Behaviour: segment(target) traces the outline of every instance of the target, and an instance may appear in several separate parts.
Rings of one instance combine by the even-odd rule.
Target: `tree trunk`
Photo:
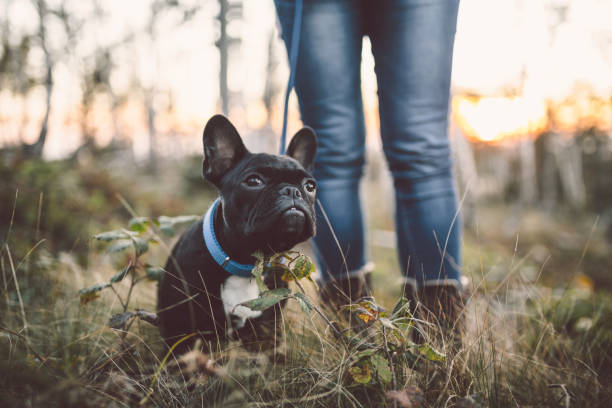
[[[155,123],[156,112],[153,103],[153,97],[152,92],[147,92],[146,98],[147,120],[149,136],[149,144],[148,167],[152,174],[157,174],[158,168],[158,161],[156,151],[156,144],[157,137]]]
[[[519,188],[521,205],[530,206],[534,204],[537,198],[536,173],[536,167],[535,163],[536,159],[534,142],[530,135],[527,135],[520,143],[520,184]]]
[[[228,0],[219,0],[219,4],[220,8],[218,18],[220,25],[220,35],[216,44],[219,49],[220,57],[220,65],[219,78],[220,94],[222,113],[226,116],[228,116],[229,110],[229,93],[227,80],[228,74],[228,54],[229,42],[227,32],[227,15],[229,7]]]
[[[455,157],[455,161],[458,172],[458,177],[460,194],[467,194],[461,209],[464,224],[468,226],[473,224],[476,203],[479,197],[479,183],[476,164],[472,147],[470,143],[465,137],[457,125],[451,124],[451,131],[452,136],[451,140]]]
[[[279,87],[275,79],[275,74],[278,62],[274,52],[274,46],[276,39],[276,34],[274,30],[271,30],[268,39],[267,60],[264,91],[262,99],[266,110],[267,119],[265,124],[269,125],[271,121],[272,106],[279,91]]]
[[[557,165],[559,169],[561,184],[565,196],[571,207],[580,208],[585,204],[586,198],[586,191],[582,171],[582,159],[580,147],[576,142],[574,137],[566,137],[566,140],[557,155]]]
[[[46,72],[45,83],[46,96],[45,99],[46,107],[38,137],[35,143],[26,147],[25,150],[27,155],[38,158],[42,157],[42,155],[48,132],[48,125],[51,108],[51,102],[53,87],[53,62],[46,44],[46,29],[45,22],[47,11],[46,3],[42,0],[38,0],[36,4],[39,20],[39,33],[38,33],[41,44],[41,48],[45,57]]]
[[[559,143],[558,139],[559,135],[553,132],[551,132],[543,136],[544,138],[542,145],[543,151],[542,158],[543,162],[542,164],[541,185],[542,203],[544,208],[549,211],[553,211],[558,205],[558,174],[556,162],[557,151]]]

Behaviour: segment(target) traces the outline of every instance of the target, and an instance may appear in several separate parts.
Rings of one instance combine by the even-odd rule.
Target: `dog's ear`
[[[287,155],[298,161],[308,171],[312,171],[313,162],[316,154],[317,146],[316,136],[314,130],[309,127],[304,127],[295,134],[290,143],[287,149]]]
[[[204,178],[216,185],[227,172],[239,161],[243,158],[248,151],[245,147],[240,136],[235,128],[228,119],[221,115],[214,115],[208,122],[205,127],[203,134],[203,146],[204,150],[203,171]]]

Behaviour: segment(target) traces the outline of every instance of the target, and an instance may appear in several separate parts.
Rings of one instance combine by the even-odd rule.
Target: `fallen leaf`
[[[418,387],[414,386],[406,386],[405,388],[399,391],[393,390],[386,393],[387,399],[391,402],[396,402],[400,408],[413,408],[420,407],[425,400],[423,392]]]

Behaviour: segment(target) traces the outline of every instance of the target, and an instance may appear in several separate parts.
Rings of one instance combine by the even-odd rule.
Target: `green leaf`
[[[139,319],[147,322],[155,326],[159,326],[159,318],[157,314],[152,312],[145,311],[145,310],[140,309],[136,311],[136,315]]]
[[[380,354],[375,354],[371,356],[370,360],[379,379],[383,384],[387,385],[391,383],[392,377],[392,373],[390,369],[388,360]]]
[[[131,238],[132,234],[125,230],[115,230],[113,231],[109,231],[105,232],[95,235],[94,236],[95,239],[103,241],[112,241],[122,239],[126,239]]]
[[[148,241],[145,239],[137,237],[132,237],[132,243],[135,249],[136,255],[136,256],[140,256],[148,251]]]
[[[80,298],[81,305],[83,306],[99,297],[98,292],[110,286],[110,283],[103,284],[99,284],[86,288],[82,289],[78,291]]]
[[[163,268],[157,266],[149,265],[151,264],[146,264],[145,268],[145,272],[148,279],[152,281],[160,281],[165,271]]]
[[[280,263],[277,263],[273,265],[276,268],[282,270],[282,272],[281,279],[286,282],[291,282],[296,280],[296,278],[292,271],[289,267],[285,265]]]
[[[355,382],[362,384],[368,384],[371,380],[371,372],[370,365],[366,364],[361,365],[355,365],[349,368],[349,373]]]
[[[131,246],[132,244],[131,240],[123,239],[121,239],[110,246],[107,250],[108,253],[113,253],[122,251]]]
[[[131,230],[140,233],[144,232],[148,229],[150,221],[147,217],[135,217],[130,220],[128,225]]]
[[[295,261],[292,269],[293,273],[298,280],[304,278],[309,277],[311,273],[315,270],[314,264],[310,258],[306,255],[300,254]]]
[[[293,295],[293,296],[298,302],[303,312],[307,313],[308,315],[313,309],[313,305],[311,301],[302,292],[298,292]]]
[[[110,280],[111,283],[117,283],[123,280],[128,273],[132,268],[132,264],[130,264],[124,268],[119,272],[113,276]]]
[[[108,326],[111,328],[119,330],[124,330],[126,326],[130,319],[134,317],[134,312],[125,312],[123,313],[115,314],[109,319]]]
[[[444,361],[446,357],[445,354],[441,353],[434,349],[431,345],[427,344],[419,344],[418,349],[419,353],[429,360],[432,361]]]
[[[241,305],[245,306],[255,311],[262,311],[267,309],[271,307],[285,299],[292,293],[288,288],[277,288],[275,289],[266,291],[260,294],[258,298],[254,299],[241,303]]]
[[[202,217],[198,215],[183,215],[179,216],[172,217],[164,216],[160,216],[157,221],[161,224],[168,224],[174,226],[188,223],[192,223],[200,219]]]

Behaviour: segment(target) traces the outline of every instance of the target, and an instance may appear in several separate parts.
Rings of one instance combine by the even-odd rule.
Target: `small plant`
[[[379,390],[393,406],[406,406],[404,401],[418,401],[424,397],[418,387],[406,385],[408,369],[421,369],[423,359],[438,364],[444,362],[446,356],[427,344],[416,344],[410,340],[415,326],[407,298],[400,298],[390,313],[378,304],[373,297],[366,297],[344,307],[343,311],[359,323],[354,327],[345,327],[329,318],[319,306],[309,298],[302,284],[303,279],[316,285],[311,276],[315,269],[312,259],[297,251],[286,251],[267,257],[260,252],[253,254],[256,260],[252,273],[259,289],[259,296],[240,304],[256,311],[263,311],[285,300],[292,299],[298,303],[302,312],[309,316],[313,311],[322,319],[345,352],[346,357],[339,367],[341,376],[347,385]],[[174,236],[177,226],[197,220],[197,216],[162,217],[154,219],[137,217],[130,220],[128,228],[109,231],[95,235],[94,239],[111,244],[106,249],[107,253],[128,252],[118,272],[107,281],[79,290],[81,306],[85,306],[99,297],[101,291],[111,289],[122,306],[122,311],[111,316],[107,324],[110,328],[120,331],[122,346],[128,347],[124,340],[134,322],[138,319],[157,326],[158,318],[155,313],[141,309],[129,310],[134,287],[142,282],[159,280],[164,272],[163,268],[147,263],[144,259],[151,246],[162,242],[161,235]],[[280,274],[281,280],[295,283],[296,289],[284,287],[269,289],[264,282],[264,275],[273,269]],[[148,400],[153,393],[153,387],[171,352],[169,352],[158,367],[143,401]],[[117,290],[116,285],[129,278],[127,294],[123,295]],[[180,342],[194,334],[182,338]]]
[[[296,300],[304,313],[309,314],[314,311],[321,317],[352,358],[348,373],[353,382],[360,384],[378,384],[386,391],[390,386],[392,390],[398,390],[398,375],[404,372],[404,367],[412,367],[421,357],[433,362],[441,362],[445,360],[445,355],[437,351],[430,344],[416,344],[410,340],[414,324],[407,299],[402,297],[396,304],[389,315],[372,297],[362,298],[356,303],[345,306],[345,310],[360,319],[367,328],[364,332],[369,332],[366,341],[359,334],[343,328],[336,322],[330,320],[316,304],[308,298],[300,280],[306,279],[312,282],[311,276],[315,266],[308,256],[295,251],[288,251],[266,258],[260,253],[255,254],[257,262],[252,272],[260,290],[260,297],[242,303],[242,305],[261,312],[286,299]],[[294,281],[299,291],[293,291],[288,288],[269,289],[265,284],[262,276],[267,268],[280,268],[282,272],[282,279],[288,282]],[[395,396],[402,391],[396,391]]]
[[[126,257],[126,262],[116,274],[107,282],[94,285],[80,290],[79,293],[81,305],[84,306],[99,297],[101,291],[110,288],[114,293],[122,306],[123,311],[110,317],[108,324],[111,328],[122,331],[122,340],[126,336],[133,322],[139,319],[157,326],[158,320],[156,313],[138,309],[134,311],[128,310],[134,287],[142,281],[158,281],[162,276],[164,272],[163,268],[142,261],[142,257],[147,253],[151,245],[160,243],[160,235],[173,236],[177,226],[193,222],[199,218],[198,216],[183,216],[173,217],[161,216],[156,219],[151,219],[144,217],[134,217],[129,222],[128,229],[120,229],[101,233],[94,236],[95,240],[112,243],[107,249],[107,253],[115,253],[133,250],[133,254]],[[126,278],[131,279],[126,297],[120,295],[114,286]]]

